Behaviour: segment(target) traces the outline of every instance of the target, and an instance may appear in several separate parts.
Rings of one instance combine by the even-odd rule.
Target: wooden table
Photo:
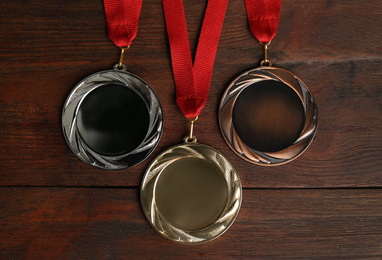
[[[245,162],[233,153],[223,140],[218,127],[217,109],[224,90],[237,75],[257,66],[263,55],[261,47],[250,33],[243,0],[230,0],[216,58],[208,101],[195,127],[195,132],[200,142],[214,147],[227,156],[239,172],[243,187],[243,204],[235,223],[223,236],[209,243],[195,246],[178,245],[163,238],[154,231],[144,217],[139,203],[139,185],[145,170],[152,159],[166,148],[179,143],[187,133],[187,122],[175,104],[175,91],[161,1],[143,0],[138,35],[127,55],[127,66],[129,71],[143,78],[153,87],[162,103],[165,123],[162,139],[153,154],[141,164],[130,169],[115,171],[100,170],[84,164],[71,152],[63,137],[61,129],[61,112],[65,99],[77,82],[94,72],[111,68],[119,59],[119,51],[107,37],[102,1],[64,1],[50,0],[34,1],[2,0],[0,7],[0,259],[81,259],[200,258],[313,259],[382,259],[382,72],[382,10],[379,1],[307,1],[283,0],[278,34],[270,46],[269,55],[275,66],[283,67],[298,75],[314,93],[319,109],[319,123],[316,138],[304,154],[288,164],[275,167],[262,167]],[[184,0],[191,47],[195,51],[206,1]]]

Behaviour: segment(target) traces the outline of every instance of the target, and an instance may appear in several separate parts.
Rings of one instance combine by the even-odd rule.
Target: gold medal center
[[[156,204],[161,215],[165,220],[175,227],[181,229],[189,231],[201,229],[215,222],[219,217],[223,211],[226,205],[228,196],[228,189],[226,181],[220,169],[212,162],[199,158],[182,158],[168,165],[163,171],[158,179],[155,192]]]

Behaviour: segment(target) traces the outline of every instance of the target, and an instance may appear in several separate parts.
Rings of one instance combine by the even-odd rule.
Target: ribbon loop
[[[268,43],[273,39],[276,34],[279,21],[281,2],[281,0],[245,0],[247,10],[248,22],[249,22],[252,34],[262,43]]]
[[[192,61],[183,4],[182,0],[162,0],[165,17],[167,32],[170,44],[173,72],[176,88],[177,104],[184,115],[188,118],[193,118],[199,115],[207,100],[214,62],[222,27],[227,6],[229,0],[209,0],[207,6],[200,35],[194,63]]]
[[[120,47],[126,47],[130,45],[137,34],[139,18],[142,4],[142,0],[104,0],[104,6],[106,18],[107,23],[108,35],[111,41],[116,45]]]

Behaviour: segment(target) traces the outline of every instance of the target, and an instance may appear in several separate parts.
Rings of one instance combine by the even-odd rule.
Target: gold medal
[[[199,143],[193,133],[194,124],[207,100],[208,93],[215,55],[228,1],[212,1],[208,4],[195,58],[195,62],[193,65],[189,46],[186,23],[182,0],[163,0],[163,4],[172,57],[172,65],[176,88],[177,104],[184,115],[191,122],[189,135],[184,139],[184,143],[172,147],[161,153],[150,165],[146,171],[141,186],[141,203],[145,216],[156,231],[167,239],[184,244],[196,244],[208,242],[222,235],[233,223],[239,211],[241,205],[242,191],[239,176],[234,168],[227,158],[213,148]],[[215,28],[214,33],[209,33],[211,28]]]
[[[240,180],[236,171],[229,161],[223,155],[213,148],[196,142],[196,137],[186,137],[184,143],[172,147],[161,153],[150,165],[146,171],[141,186],[141,202],[144,213],[151,225],[163,236],[173,241],[185,244],[196,244],[208,242],[222,235],[233,223],[239,211],[241,205],[242,191]]]

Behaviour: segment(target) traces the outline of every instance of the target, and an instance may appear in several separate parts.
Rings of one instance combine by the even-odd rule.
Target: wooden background
[[[382,253],[382,56],[382,10],[380,1],[285,0],[282,4],[278,33],[270,47],[270,58],[274,65],[287,69],[298,75],[312,90],[319,108],[319,123],[316,138],[306,152],[293,162],[278,167],[261,167],[243,161],[228,148],[219,131],[216,111],[224,90],[237,75],[258,65],[263,56],[261,47],[250,33],[243,0],[230,0],[216,58],[208,101],[195,127],[195,133],[200,142],[216,148],[228,157],[238,170],[243,184],[243,204],[237,220],[223,236],[210,243],[194,246],[179,245],[164,239],[153,230],[142,213],[139,201],[139,185],[145,170],[151,160],[163,150],[182,141],[187,132],[187,123],[176,106],[168,43],[160,0],[144,0],[138,34],[126,56],[128,70],[144,79],[153,87],[162,103],[165,123],[163,136],[156,150],[145,162],[130,169],[110,172],[93,168],[78,160],[66,144],[61,131],[61,112],[65,99],[77,82],[92,73],[110,68],[119,60],[119,51],[107,37],[102,1],[80,0],[45,0],[37,1],[1,0],[0,6],[0,259],[82,259],[201,258],[310,259],[382,259]],[[191,46],[194,53],[206,1],[184,0]]]

